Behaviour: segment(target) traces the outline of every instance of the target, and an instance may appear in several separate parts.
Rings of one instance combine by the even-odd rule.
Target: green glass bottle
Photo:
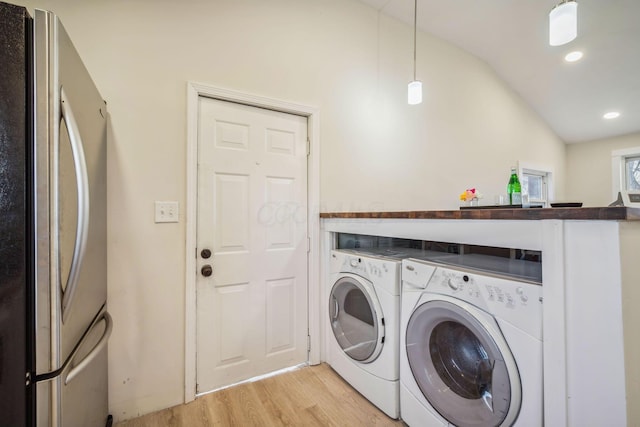
[[[509,205],[522,205],[521,189],[521,185],[515,167],[511,167],[511,175],[507,187],[507,191],[509,199]]]

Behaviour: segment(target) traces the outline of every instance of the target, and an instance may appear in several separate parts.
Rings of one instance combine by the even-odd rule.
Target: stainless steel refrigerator
[[[104,426],[112,423],[108,412],[107,345],[113,323],[107,311],[106,200],[106,105],[88,73],[59,19],[51,12],[36,10],[33,19],[25,8],[0,2],[0,411],[0,426]]]

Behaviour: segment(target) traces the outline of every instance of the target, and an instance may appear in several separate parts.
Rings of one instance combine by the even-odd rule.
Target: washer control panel
[[[442,268],[438,268],[434,274],[432,279],[427,289],[433,292],[439,292],[451,295],[469,302],[476,304],[481,300],[502,304],[506,307],[515,309],[519,306],[525,306],[529,303],[532,292],[535,299],[541,296],[535,290],[541,286],[507,281],[499,278],[490,278],[473,274]]]
[[[447,295],[471,304],[488,312],[520,326],[535,336],[542,337],[542,286],[456,270],[443,267],[437,267],[424,291]]]
[[[331,254],[331,273],[348,273],[355,274],[368,280],[375,284],[376,287],[380,287],[395,295],[399,295],[400,291],[399,269],[400,261],[364,256],[354,252],[343,252],[335,249]]]

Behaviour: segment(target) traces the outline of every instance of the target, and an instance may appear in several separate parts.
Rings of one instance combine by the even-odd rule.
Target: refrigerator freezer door
[[[107,369],[99,369],[107,364],[107,352],[106,343],[111,332],[112,324],[111,318],[106,311],[102,311],[75,350],[69,364],[62,374],[56,378],[57,386],[61,388],[62,414],[63,426],[105,426],[107,420],[108,404],[105,394],[108,386]]]
[[[68,393],[60,376],[72,363],[71,359],[79,344],[106,303],[106,106],[61,23],[51,12],[35,10],[36,79],[36,126],[38,163],[37,212],[38,251],[47,252],[48,265],[38,264],[37,281],[38,312],[36,329],[37,361],[39,379],[48,381],[48,386],[38,385],[38,425],[49,417],[51,426],[74,426],[67,418],[75,405],[94,406],[88,399],[97,399],[96,407],[106,408],[107,387],[85,378],[106,376],[106,349],[73,380],[75,393]],[[95,425],[104,425],[108,413],[104,410],[98,417],[103,421]],[[74,401],[74,396],[82,396],[81,401]],[[48,186],[41,181],[48,176]]]

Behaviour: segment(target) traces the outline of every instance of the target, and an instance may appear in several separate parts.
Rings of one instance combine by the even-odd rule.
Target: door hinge
[[[311,247],[310,241],[310,237],[307,237],[307,241],[306,244],[307,244],[306,248],[306,252],[309,253],[310,253],[310,245]]]
[[[307,351],[310,352],[311,348],[311,344],[310,337],[308,334],[307,339]]]
[[[309,138],[307,138],[307,156],[309,156],[311,152],[311,143]]]

